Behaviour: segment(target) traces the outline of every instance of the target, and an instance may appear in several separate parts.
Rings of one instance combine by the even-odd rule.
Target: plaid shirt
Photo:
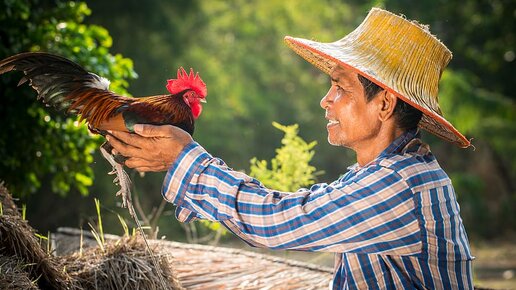
[[[293,193],[276,191],[264,187],[258,180],[230,168],[221,160],[213,157],[197,143],[192,143],[185,148],[166,176],[163,188],[164,199],[177,205],[176,216],[179,221],[185,222],[200,218],[220,222],[235,234],[252,246],[280,249],[335,252],[336,256],[333,289],[473,289],[471,265],[472,258],[467,237],[459,213],[459,208],[451,182],[425,144],[421,142],[416,131],[409,131],[398,138],[373,161],[362,167],[353,164],[345,175],[330,184],[317,184],[308,189],[301,189]]]

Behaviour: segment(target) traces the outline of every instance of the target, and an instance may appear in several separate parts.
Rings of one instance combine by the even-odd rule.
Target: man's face
[[[360,82],[356,73],[338,67],[331,73],[331,87],[327,94],[320,102],[321,107],[326,110],[326,119],[329,121],[327,125],[328,137],[328,142],[333,145],[348,147],[354,149],[370,145],[369,141],[377,134],[381,124],[378,118],[378,106],[376,101],[367,102],[363,86]]]

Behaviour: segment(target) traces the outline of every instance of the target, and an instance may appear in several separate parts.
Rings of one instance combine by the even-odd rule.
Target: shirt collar
[[[420,133],[418,129],[414,129],[406,131],[402,134],[391,143],[387,148],[382,151],[378,157],[383,157],[387,155],[393,154],[400,153],[406,149],[405,147],[409,144],[409,142],[415,138],[420,138]]]
[[[397,138],[387,147],[383,150],[375,160],[379,158],[394,154],[399,153],[406,151],[408,143],[416,138],[419,139],[420,135],[419,129],[412,129],[406,131]],[[356,171],[361,168],[358,163],[356,163],[346,168],[351,171]]]

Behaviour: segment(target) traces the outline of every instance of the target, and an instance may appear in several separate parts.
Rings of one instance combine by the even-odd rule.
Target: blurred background
[[[439,0],[331,1],[327,0],[283,1],[266,0],[258,1],[130,0],[120,1],[0,0],[0,59],[24,51],[49,51],[73,59],[89,70],[112,80],[111,88],[119,93],[138,96],[166,93],[166,80],[175,77],[179,65],[199,71],[208,88],[208,101],[196,126],[195,138],[212,154],[223,159],[234,169],[251,172],[251,159],[268,160],[273,159],[284,135],[271,124],[299,124],[299,137],[308,142],[316,141],[310,165],[315,168],[309,177],[317,182],[330,182],[345,172],[347,167],[355,162],[353,152],[327,145],[324,114],[318,103],[329,87],[328,77],[297,56],[282,42],[285,34],[329,43],[341,38],[360,24],[372,6],[381,7],[428,25],[433,33],[453,51],[453,58],[440,83],[440,101],[445,117],[472,141],[475,148],[459,149],[426,133],[422,135],[454,183],[464,221],[475,256],[475,281],[477,285],[506,288],[516,286],[516,94],[516,0],[475,0],[453,1]],[[88,222],[96,223],[94,198],[100,199],[104,230],[119,235],[123,231],[117,216],[122,214],[133,228],[126,210],[120,208],[109,166],[96,150],[103,140],[89,134],[85,125],[74,118],[45,107],[36,100],[34,91],[26,86],[16,87],[20,74],[13,73],[0,76],[0,178],[22,205],[26,205],[26,217],[38,232],[47,233],[64,226],[88,229]],[[174,207],[163,202],[160,193],[164,173],[143,175],[130,171],[134,184],[134,192],[140,213],[154,236],[176,241],[210,243],[225,246],[246,247],[241,243],[212,224],[181,225],[174,219]],[[333,255],[282,252],[274,254],[331,266]]]

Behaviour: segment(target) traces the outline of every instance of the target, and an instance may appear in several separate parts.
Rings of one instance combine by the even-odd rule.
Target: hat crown
[[[407,97],[417,98],[426,109],[433,110],[441,114],[438,102],[438,83],[443,71],[453,56],[451,51],[429,32],[428,28],[413,21],[409,21],[402,17],[381,9],[373,8],[361,25],[352,32],[334,44],[343,47],[354,47],[355,57],[362,60],[358,68],[371,77],[392,88]]]

